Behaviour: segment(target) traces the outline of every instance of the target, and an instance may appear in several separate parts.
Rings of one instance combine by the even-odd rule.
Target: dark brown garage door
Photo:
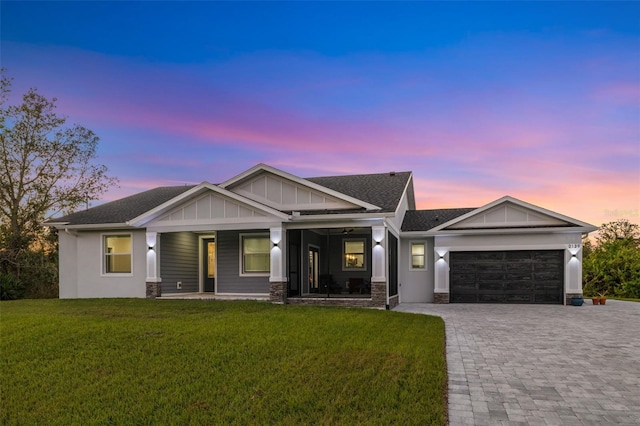
[[[540,250],[538,251],[494,251],[472,252],[450,252],[450,302],[455,303],[530,303],[563,304],[564,252],[560,250]]]

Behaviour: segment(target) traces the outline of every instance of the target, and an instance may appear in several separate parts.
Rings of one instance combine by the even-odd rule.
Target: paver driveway
[[[640,425],[640,303],[624,302],[608,300],[606,306],[595,306],[589,301],[581,307],[544,305],[437,304],[402,304],[395,310],[441,316],[445,320],[446,328],[449,387],[449,419],[451,425],[615,425]]]

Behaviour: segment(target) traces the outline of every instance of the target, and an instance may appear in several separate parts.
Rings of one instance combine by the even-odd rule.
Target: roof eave
[[[113,223],[91,224],[72,224],[59,222],[55,224],[50,224],[47,226],[54,226],[60,230],[68,229],[79,230],[92,230],[115,229],[134,229],[136,228],[126,223]]]
[[[365,212],[363,213],[337,214],[307,215],[301,216],[292,215],[290,218],[292,222],[303,222],[332,221],[350,219],[362,219],[383,218],[394,217],[396,213],[392,212],[381,212],[373,213]]]
[[[444,230],[438,230],[434,228],[426,231],[402,231],[401,236],[432,236],[430,237],[441,236],[470,235],[489,235],[512,234],[556,233],[576,233],[587,234],[599,228],[592,226],[570,226],[568,227],[550,227],[528,228],[503,228],[481,229],[466,229]]]

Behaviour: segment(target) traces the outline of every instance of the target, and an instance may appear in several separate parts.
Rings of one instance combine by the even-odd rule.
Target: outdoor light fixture
[[[378,246],[382,243],[380,241],[376,241],[376,245]]]

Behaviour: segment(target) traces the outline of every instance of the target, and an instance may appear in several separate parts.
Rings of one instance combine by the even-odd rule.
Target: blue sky
[[[477,207],[507,194],[595,224],[624,217],[640,223],[640,2],[161,2],[1,2],[2,65],[14,79],[14,99],[33,85],[44,95],[58,98],[59,111],[101,136],[100,159],[120,181],[120,187],[104,195],[111,199],[156,186],[208,181],[221,182],[261,161],[301,176],[413,170],[419,208]]]

